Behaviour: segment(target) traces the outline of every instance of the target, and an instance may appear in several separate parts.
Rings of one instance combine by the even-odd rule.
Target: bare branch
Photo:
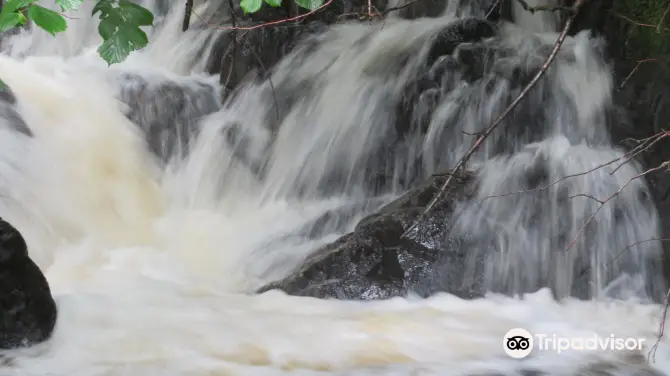
[[[583,172],[567,175],[556,180],[546,185],[535,188],[524,190],[509,192],[501,194],[488,196],[484,197],[476,202],[481,202],[487,199],[494,198],[499,198],[514,195],[543,191],[559,183],[571,178],[587,175],[597,170],[617,162],[623,160],[622,165],[628,162],[631,158],[648,149],[659,140],[668,136],[670,136],[670,132],[664,131],[643,140],[632,140],[641,144],[639,145],[622,156],[596,166],[593,168]],[[620,165],[615,168],[615,171],[621,166]]]
[[[606,267],[610,265],[626,252],[626,251],[635,246],[640,244],[649,242],[654,241],[665,242],[670,241],[670,239],[666,238],[649,238],[651,239],[647,239],[636,242],[630,245],[618,252],[616,256],[611,259],[606,265]]]
[[[578,197],[585,197],[593,200],[601,204],[604,204],[604,202],[590,195],[582,193],[578,194],[571,196],[568,198],[571,199]]]
[[[391,12],[401,10],[411,6],[423,0],[414,0],[409,2],[408,2],[400,6],[388,8],[383,12],[378,15],[383,16],[384,16]]]
[[[628,153],[629,157],[627,157],[625,161],[615,168],[610,174],[612,175],[618,171],[621,167],[641,153],[651,148],[655,144],[664,138],[670,135],[668,131],[663,130],[655,135],[641,141],[642,143]]]
[[[524,0],[516,0],[522,7],[525,10],[531,13],[534,13],[540,11],[554,12],[559,11],[564,11],[574,13],[576,13],[576,7],[568,7],[556,5],[550,5],[552,6],[547,5],[541,6],[531,6]]]
[[[633,68],[629,74],[624,80],[618,89],[622,89],[628,81],[639,68],[641,64],[648,62],[657,62],[661,60],[657,58],[648,58],[650,59],[645,59],[637,61],[637,65]]]
[[[619,195],[621,191],[627,187],[632,181],[648,174],[659,170],[663,168],[667,168],[670,164],[670,161],[666,161],[656,167],[651,168],[646,171],[636,175],[632,177],[621,187],[615,192],[604,200],[602,202],[598,208],[588,219],[580,229],[575,237],[567,247],[566,251],[569,251],[576,243],[579,237],[584,231],[588,225],[595,217],[604,206],[615,197]]]
[[[293,17],[269,22],[265,22],[258,24],[250,26],[225,26],[227,27],[212,25],[207,25],[210,27],[219,30],[227,31],[234,30],[251,30],[263,28],[277,25],[282,24],[293,21],[300,21],[309,16],[329,6],[334,0],[329,0],[319,7],[312,10],[310,12]]]
[[[504,0],[496,0],[496,2],[492,5],[490,9],[487,13],[485,17],[485,19],[489,19],[489,18],[493,13],[493,12],[497,6],[500,6],[502,9],[502,1]]]
[[[502,122],[516,107],[536,84],[544,75],[553,61],[556,57],[581,6],[585,0],[577,0],[574,5],[572,14],[568,19],[555,43],[553,48],[547,59],[541,68],[530,82],[526,86],[517,97],[493,123],[482,133],[471,147],[457,163],[440,189],[424,211],[402,235],[403,238],[416,227],[430,211],[440,199],[442,194],[444,193],[451,182],[454,175],[459,170],[464,167],[467,162],[483,142]]]
[[[667,14],[670,9],[670,4],[669,2],[668,6],[664,12],[656,28],[656,32],[659,33],[660,33],[662,29],[661,26],[663,23]]]
[[[614,12],[610,13],[617,17],[624,20],[637,26],[644,27],[655,28],[658,30],[660,23],[658,25],[642,23],[632,19],[624,15]],[[669,30],[666,28],[662,28],[662,30],[667,31]]]
[[[648,353],[648,360],[655,362],[656,360],[656,352],[662,338],[664,334],[664,329],[668,310],[670,302],[670,288],[666,295],[666,301],[664,309],[661,320],[659,331],[656,342],[650,349]]]

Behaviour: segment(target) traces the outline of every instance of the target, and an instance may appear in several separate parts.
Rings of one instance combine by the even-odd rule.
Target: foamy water
[[[329,122],[346,102],[293,113],[283,121],[297,130],[318,123],[320,132],[301,140],[280,139],[265,182],[235,161],[219,130],[237,118],[263,120],[241,105],[191,122],[202,124],[202,133],[188,157],[164,165],[149,151],[141,130],[123,115],[129,108],[116,99],[118,74],[131,72],[151,80],[173,80],[185,86],[216,82],[216,78],[197,77],[205,62],[193,58],[193,52],[207,43],[208,30],[181,36],[173,32],[181,17],[178,11],[162,21],[171,32],[159,30],[152,35],[153,47],[110,69],[87,46],[95,46],[87,11],[58,41],[39,31],[18,36],[0,59],[0,76],[18,97],[18,111],[35,136],[30,138],[2,126],[0,136],[0,216],[16,226],[29,244],[30,254],[46,274],[59,307],[58,324],[51,340],[37,347],[9,352],[9,363],[0,367],[0,375],[70,376],[125,375],[461,375],[510,374],[533,370],[559,375],[576,374],[603,360],[611,364],[617,374],[628,375],[635,354],[624,352],[540,352],[519,362],[503,352],[503,335],[513,327],[570,337],[594,334],[645,338],[643,357],[656,340],[662,307],[637,301],[554,301],[547,289],[517,299],[493,294],[470,302],[444,293],[425,299],[411,297],[372,302],[336,301],[294,297],[275,291],[253,296],[253,290],[290,272],[310,252],[355,226],[355,217],[346,228],[309,240],[289,237],[327,211],[358,202],[363,198],[355,193],[325,199],[309,194],[297,198],[291,195],[292,183],[302,183],[308,191],[319,184],[318,170],[325,162],[351,167],[354,161],[310,157],[328,132],[335,132]],[[651,367],[670,373],[670,344],[664,337]],[[379,39],[379,54],[391,47],[408,48],[413,38],[393,42],[396,31]],[[338,120],[354,129],[355,123],[373,119],[372,112],[345,114]],[[445,20],[411,22],[415,35],[427,33]],[[339,92],[333,84],[325,94],[347,96],[355,88],[342,81]],[[309,168],[299,170],[300,159],[309,160]],[[337,155],[337,141],[326,150]],[[364,151],[348,149],[355,157]],[[315,122],[301,125],[301,118]]]

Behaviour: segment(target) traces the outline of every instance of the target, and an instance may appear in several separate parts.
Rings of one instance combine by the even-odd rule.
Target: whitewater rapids
[[[173,32],[182,16],[177,11],[164,19],[165,31],[153,33],[151,47],[118,67],[107,68],[89,47],[98,43],[87,19],[71,20],[70,30],[56,39],[38,30],[16,36],[0,61],[0,76],[18,97],[18,112],[34,134],[31,138],[7,128],[0,128],[0,192],[0,214],[25,236],[32,257],[46,274],[59,308],[58,324],[51,340],[33,348],[9,352],[0,367],[1,376],[274,375],[449,375],[526,374],[537,371],[553,375],[583,374],[600,361],[614,366],[613,374],[626,375],[634,373],[626,365],[642,363],[657,337],[663,307],[638,301],[554,301],[546,289],[519,299],[492,294],[483,299],[466,301],[443,293],[424,300],[411,297],[372,302],[353,302],[294,297],[275,291],[253,296],[248,293],[290,271],[309,251],[337,237],[338,233],[298,244],[278,242],[271,251],[256,252],[279,237],[300,228],[328,210],[343,205],[349,199],[297,200],[268,195],[251,174],[232,165],[222,172],[214,168],[230,162],[232,156],[223,151],[214,130],[204,132],[186,161],[163,169],[155,155],[150,152],[139,129],[123,115],[128,109],[116,99],[107,75],[123,71],[179,79],[178,75],[198,74],[203,62],[192,60],[194,46],[205,44],[206,37],[197,40],[180,37]],[[511,327],[569,337],[591,335],[645,338],[641,352],[543,352],[519,362],[503,352],[503,336]],[[650,367],[670,374],[670,341],[664,336]]]

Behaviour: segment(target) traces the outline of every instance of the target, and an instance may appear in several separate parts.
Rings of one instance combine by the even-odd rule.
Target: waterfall
[[[660,271],[661,247],[658,241],[635,242],[659,237],[660,220],[644,179],[633,179],[643,168],[615,145],[609,133],[607,112],[611,109],[612,76],[602,54],[604,41],[583,32],[568,38],[547,74],[466,165],[475,177],[472,197],[461,200],[454,207],[437,271],[423,282],[429,297],[420,299],[415,293],[382,301],[331,300],[292,296],[276,290],[255,294],[262,286],[290,275],[316,250],[353,230],[358,222],[433,175],[453,167],[478,136],[522,90],[543,63],[557,38],[558,19],[513,11],[514,23],[485,21],[478,6],[449,5],[440,17],[409,20],[394,16],[381,23],[347,22],[310,33],[275,64],[243,77],[232,92],[207,72],[229,32],[210,27],[228,13],[223,2],[197,2],[189,31],[182,33],[183,3],[143,1],[157,16],[148,47],[132,54],[125,62],[109,67],[94,51],[100,42],[88,2],[68,20],[69,30],[54,37],[35,27],[0,37],[0,77],[8,87],[0,98],[0,216],[23,233],[30,254],[49,281],[59,309],[57,327],[48,343],[0,353],[0,375],[23,375],[351,375],[596,374],[662,373],[670,371],[670,348],[665,337],[660,342],[656,363],[646,365],[644,357],[655,341],[661,309],[657,304],[667,289]],[[502,352],[503,335],[512,328],[567,337],[596,335],[643,338],[644,348],[630,351],[547,351],[519,362]],[[452,294],[444,276],[455,268],[484,287],[487,296],[467,301]],[[468,255],[462,267],[448,264],[451,253]],[[304,236],[304,229],[325,218],[323,229]],[[335,224],[327,215],[345,209],[349,215]],[[627,187],[605,204],[600,203],[627,183]]]

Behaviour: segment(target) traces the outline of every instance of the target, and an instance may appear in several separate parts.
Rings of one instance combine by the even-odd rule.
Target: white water
[[[354,192],[347,198],[309,199],[325,163],[342,164],[345,170],[356,163],[337,156],[345,150],[319,148],[317,141],[330,137],[308,134],[304,140],[289,139],[305,127],[319,125],[320,132],[336,131],[331,127],[374,121],[372,113],[347,113],[347,100],[356,101],[356,86],[345,81],[329,86],[320,107],[295,113],[283,121],[297,130],[283,134],[266,181],[260,184],[250,172],[235,162],[217,132],[227,120],[242,117],[251,123],[263,120],[241,104],[205,120],[203,133],[189,157],[164,169],[149,151],[138,128],[123,116],[124,106],[114,98],[118,71],[138,73],[149,81],[173,79],[188,87],[193,82],[174,76],[198,72],[204,63],[189,56],[206,41],[207,32],[185,36],[161,31],[152,35],[153,47],[110,69],[81,43],[95,47],[94,28],[85,12],[57,42],[38,30],[14,39],[12,56],[43,56],[24,60],[0,57],[0,76],[18,96],[19,112],[34,134],[32,139],[0,127],[0,215],[18,228],[29,243],[30,254],[47,275],[60,310],[56,331],[49,342],[34,348],[13,352],[11,365],[0,368],[0,375],[278,375],[282,374],[433,375],[511,374],[532,368],[556,375],[575,374],[600,361],[610,361],[619,375],[629,374],[630,354],[608,352],[538,353],[522,362],[506,357],[501,344],[504,332],[513,327],[566,336],[596,334],[647,338],[642,356],[655,341],[662,307],[632,300],[604,302],[565,300],[557,304],[546,289],[520,299],[492,295],[468,302],[442,293],[429,299],[399,298],[381,302],[343,302],[291,297],[278,292],[247,295],[266,282],[283,276],[319,245],[334,239],[338,234],[299,243],[276,240],[298,230],[326,211],[361,198]],[[331,72],[375,66],[375,54],[388,54],[411,45],[415,36],[439,27],[441,20],[409,22],[378,36],[378,48],[361,67],[344,66],[352,60],[343,59]],[[663,339],[652,367],[670,372],[670,343]],[[308,198],[291,198],[292,183],[305,184]],[[174,31],[181,18],[178,12],[164,22]],[[242,98],[250,106],[257,105],[250,89]],[[362,26],[339,31],[355,36]],[[406,39],[398,40],[398,30],[408,30]],[[324,152],[320,159],[307,146]],[[309,169],[300,170],[300,162],[309,162]]]

